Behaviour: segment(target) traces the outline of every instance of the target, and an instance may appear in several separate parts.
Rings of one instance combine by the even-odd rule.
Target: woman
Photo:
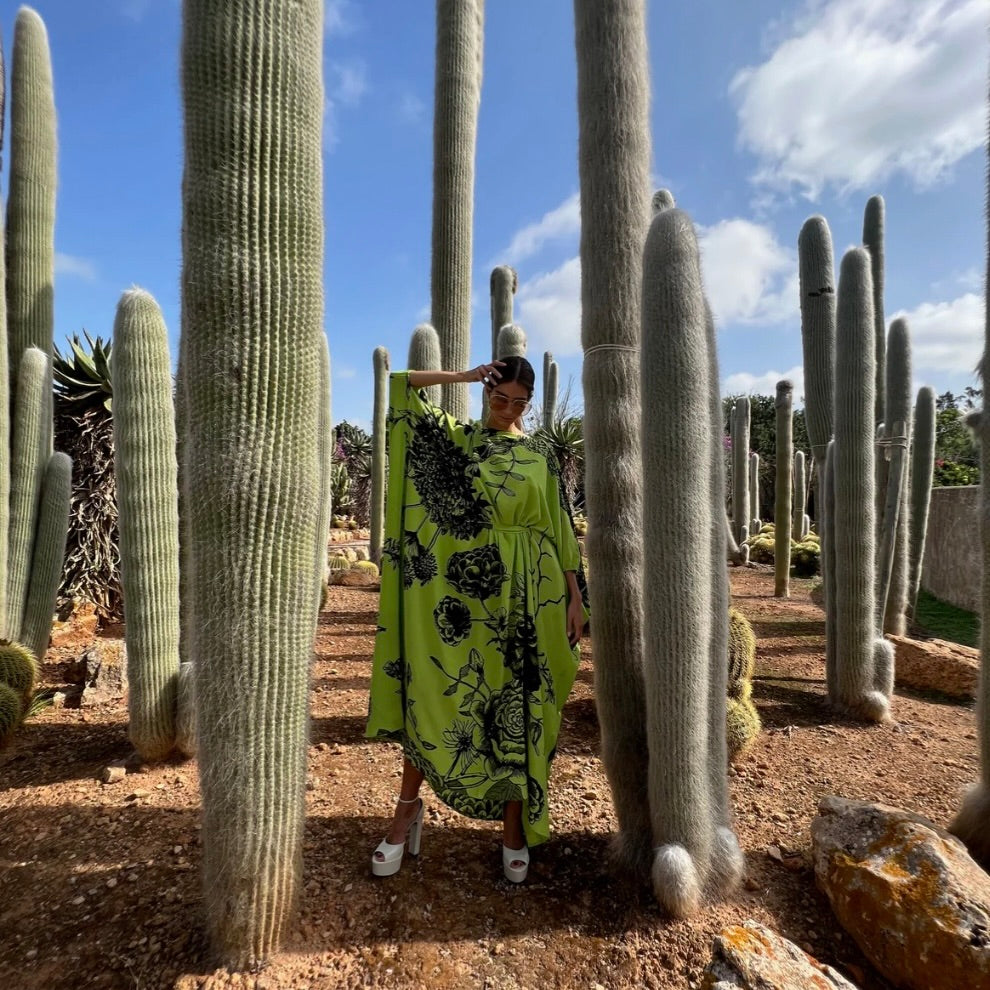
[[[585,622],[580,555],[555,458],[519,427],[532,399],[535,373],[525,358],[510,357],[466,372],[414,371],[390,375],[389,477],[380,614],[373,669],[367,737],[400,741],[405,756],[400,794],[391,829],[372,857],[372,873],[387,877],[399,869],[407,840],[411,855],[419,852],[424,804],[417,794],[424,778],[445,803],[469,817],[503,821],[503,870],[509,881],[522,882],[528,870],[529,848],[548,839],[547,780],[560,725],[560,712],[573,683],[579,659],[578,644]],[[461,423],[427,402],[419,388],[454,382],[483,382],[490,412],[485,427]]]

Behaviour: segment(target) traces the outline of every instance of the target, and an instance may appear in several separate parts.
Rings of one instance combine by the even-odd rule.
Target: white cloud
[[[342,107],[352,109],[358,105],[368,89],[366,64],[360,59],[353,59],[349,61],[338,61],[328,64],[326,72],[326,88],[324,126],[324,143],[326,148],[332,150],[339,141],[338,124],[339,111]]]
[[[358,372],[353,367],[336,363],[332,363],[332,378],[342,380],[348,380],[356,378]]]
[[[986,65],[986,0],[814,0],[764,63],[738,72],[729,87],[736,102],[740,144],[760,159],[755,182],[781,190],[795,188],[813,198],[827,185],[846,191],[875,185],[894,173],[903,173],[921,188],[937,182],[955,162],[982,145],[985,133]]]
[[[581,273],[579,257],[573,257],[556,269],[520,283],[515,304],[515,320],[526,330],[530,351],[537,354],[549,349],[560,357],[581,354]]]
[[[335,37],[350,34],[355,30],[351,0],[325,0],[324,15],[324,32],[326,37]]]
[[[85,281],[95,281],[97,277],[97,269],[95,263],[88,259],[59,252],[55,252],[54,267],[55,274],[80,278]]]
[[[407,124],[414,125],[421,123],[424,119],[426,114],[426,104],[413,92],[406,90],[401,93],[398,108],[398,114],[401,121]]]
[[[516,264],[538,253],[548,241],[576,237],[580,230],[580,196],[576,192],[561,204],[543,215],[541,219],[520,229],[513,237],[498,263]]]
[[[967,293],[949,302],[925,302],[909,311],[902,310],[894,314],[892,318],[903,317],[907,320],[911,336],[914,377],[920,381],[924,379],[924,372],[972,374],[983,351],[984,339],[984,300],[975,293]]]
[[[698,227],[706,292],[718,325],[724,327],[735,323],[752,324],[777,324],[797,319],[799,314],[799,296],[796,254],[780,245],[771,229],[744,219],[735,218],[722,221],[712,227]]]
[[[777,383],[782,380],[790,380],[794,387],[794,403],[798,406],[802,405],[804,390],[803,367],[799,365],[783,372],[769,370],[757,376],[744,371],[724,376],[722,387],[722,395],[775,395]]]

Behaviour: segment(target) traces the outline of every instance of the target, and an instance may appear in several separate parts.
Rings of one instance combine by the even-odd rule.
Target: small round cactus
[[[728,693],[730,697],[741,697],[744,690],[753,674],[755,660],[756,640],[750,623],[737,609],[729,608]]]
[[[351,564],[350,569],[377,577],[379,576],[379,568],[374,562],[367,560],[358,560]]]
[[[14,690],[21,699],[22,709],[26,710],[34,691],[37,677],[37,662],[30,650],[18,643],[8,642],[0,645],[0,683]]]
[[[735,759],[745,754],[755,741],[762,729],[762,725],[757,710],[749,698],[736,698],[730,697],[727,702],[727,746],[730,759]]]
[[[0,684],[0,750],[9,743],[21,722],[23,714],[22,697],[16,690],[5,684]]]
[[[329,569],[331,572],[336,571],[342,571],[349,570],[351,566],[351,562],[344,554],[336,554],[329,557]]]

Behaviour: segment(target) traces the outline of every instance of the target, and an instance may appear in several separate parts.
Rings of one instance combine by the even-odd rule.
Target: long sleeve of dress
[[[562,570],[577,572],[581,569],[581,556],[571,517],[569,505],[561,481],[548,462],[548,474],[546,498],[553,530],[553,538]]]

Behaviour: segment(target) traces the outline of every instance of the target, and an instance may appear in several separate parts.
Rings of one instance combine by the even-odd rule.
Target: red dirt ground
[[[809,582],[797,581],[790,601],[772,599],[772,572],[733,570],[734,602],[753,621],[759,644],[754,694],[766,731],[731,772],[737,829],[747,857],[747,881],[731,901],[711,907],[689,922],[663,918],[646,887],[629,887],[609,872],[605,855],[615,820],[599,757],[589,642],[585,641],[582,668],[567,707],[551,789],[552,841],[535,852],[529,881],[517,889],[501,879],[497,826],[465,819],[429,797],[422,855],[389,880],[374,879],[368,869],[370,853],[386,830],[399,773],[398,751],[362,739],[378,595],[365,589],[335,588],[321,620],[313,677],[305,888],[301,917],[283,953],[260,975],[232,975],[211,969],[200,926],[198,788],[195,761],[144,768],[113,785],[96,780],[101,767],[128,756],[125,708],[49,709],[27,723],[0,761],[0,976],[23,990],[84,987],[180,988],[232,986],[257,988],[406,987],[558,988],[697,987],[714,936],[722,926],[752,917],[795,941],[869,990],[885,987],[834,920],[810,868],[809,826],[819,796],[832,793],[908,807],[944,824],[978,771],[972,708],[931,697],[897,695],[894,725],[870,728],[835,716],[824,703],[822,613],[808,598]],[[46,665],[47,683],[59,683],[59,664]]]

